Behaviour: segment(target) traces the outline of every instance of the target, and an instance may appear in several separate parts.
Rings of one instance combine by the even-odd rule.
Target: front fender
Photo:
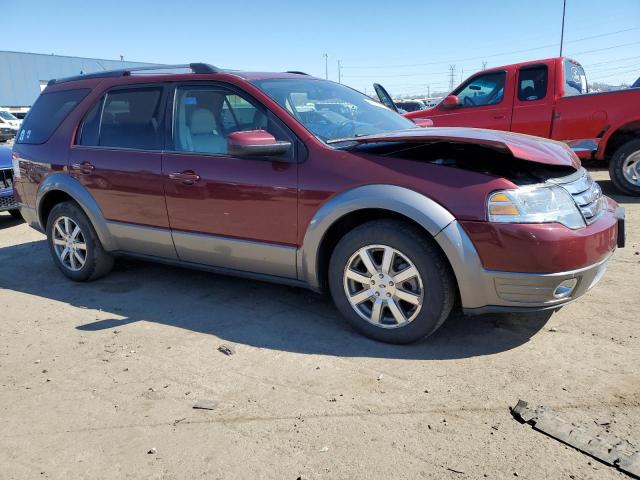
[[[298,277],[315,290],[320,290],[321,286],[319,258],[323,240],[332,225],[348,214],[359,210],[372,209],[387,210],[408,217],[419,224],[434,237],[455,219],[451,213],[439,204],[424,195],[409,189],[397,186],[380,184],[357,187],[336,195],[326,202],[316,213],[308,225],[302,246],[298,253]]]
[[[75,200],[85,213],[91,222],[105,250],[109,251],[117,249],[116,243],[107,226],[103,213],[95,200],[88,190],[75,179],[68,175],[63,173],[55,173],[43,180],[39,186],[36,196],[36,201],[35,205],[39,223],[44,231],[46,228],[46,222],[44,221],[42,209],[46,197],[53,192],[60,191],[65,193]]]

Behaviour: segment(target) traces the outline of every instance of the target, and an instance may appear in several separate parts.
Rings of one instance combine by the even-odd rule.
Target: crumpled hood
[[[11,153],[11,149],[7,147],[3,146],[0,146],[0,169],[4,169],[13,167],[12,166]]]
[[[428,143],[440,141],[475,144],[508,151],[515,157],[522,160],[549,165],[571,166],[576,169],[580,168],[580,161],[573,151],[564,143],[523,134],[485,129],[452,127],[436,127],[432,128],[421,128],[350,138],[348,140],[364,144],[369,143],[394,142],[424,142]]]

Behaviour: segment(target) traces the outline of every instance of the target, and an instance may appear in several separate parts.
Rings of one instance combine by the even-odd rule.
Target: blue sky
[[[394,94],[426,94],[428,84],[430,92],[447,90],[449,65],[455,65],[456,82],[480,69],[485,60],[488,67],[558,55],[563,0],[518,1],[514,0],[468,0],[428,1],[400,0],[392,2],[350,0],[294,1],[227,1],[110,0],[6,1],[1,2],[3,36],[0,49],[115,59],[122,55],[126,60],[165,63],[202,61],[229,68],[260,70],[300,70],[323,77],[325,73],[324,53],[328,54],[329,78],[337,81],[337,60],[342,62],[342,82],[371,93],[371,83],[378,80]],[[640,74],[640,0],[567,0],[564,52],[584,64],[589,79],[615,84],[634,81]]]

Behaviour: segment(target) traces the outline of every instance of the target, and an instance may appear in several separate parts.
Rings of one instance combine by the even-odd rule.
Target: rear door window
[[[163,148],[162,113],[163,86],[158,87],[147,87],[120,89],[108,92],[87,114],[81,126],[78,144],[86,146],[96,146],[145,150],[159,150]]]
[[[546,97],[547,87],[548,70],[546,65],[539,65],[541,66],[529,67],[521,69],[519,73],[518,90],[518,99],[521,101],[529,101],[540,100]]]
[[[47,141],[62,122],[68,115],[87,95],[91,89],[74,89],[48,93],[44,93],[40,95],[24,121],[20,132],[17,139],[17,143],[26,144],[41,144]]]
[[[585,72],[581,65],[570,60],[564,60],[565,86],[564,96],[573,96],[588,93],[588,86]]]

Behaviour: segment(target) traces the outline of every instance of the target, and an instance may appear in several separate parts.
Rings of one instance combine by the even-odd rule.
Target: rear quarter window
[[[20,144],[41,144],[47,141],[62,122],[89,93],[91,89],[74,89],[41,94],[38,98],[24,121],[16,142]]]

